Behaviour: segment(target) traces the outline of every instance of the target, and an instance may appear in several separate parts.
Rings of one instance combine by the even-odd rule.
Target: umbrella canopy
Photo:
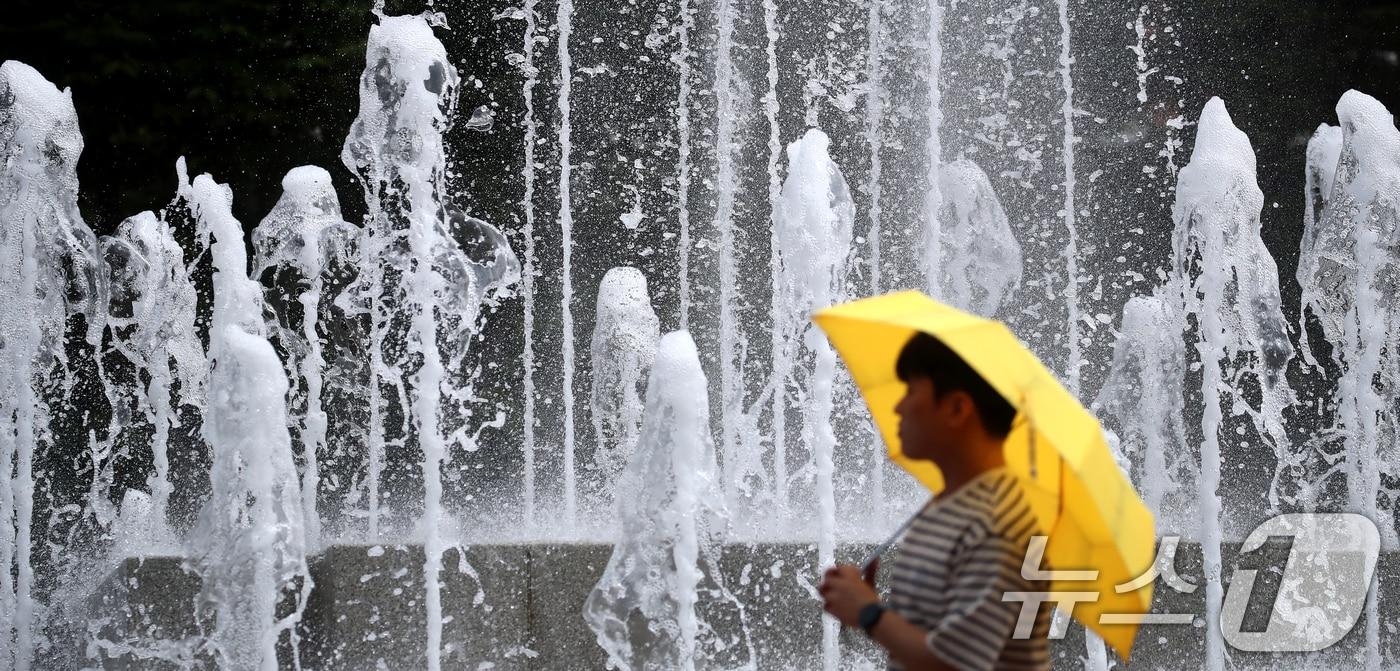
[[[1147,573],[1154,561],[1154,519],[1114,460],[1099,422],[1003,324],[955,309],[913,290],[855,301],[818,311],[813,317],[845,361],[888,448],[890,458],[935,492],[943,489],[943,477],[933,462],[905,458],[899,439],[896,407],[907,387],[896,375],[896,362],[902,347],[918,331],[934,336],[960,356],[1018,411],[1004,446],[1008,469],[1020,476],[1031,505],[1048,537],[1044,558],[1048,568],[1063,571],[1098,571],[1096,580],[1054,580],[1053,592],[1098,592],[1098,601],[1077,603],[1073,616],[1095,631],[1127,659],[1138,627],[1137,623],[1100,623],[1101,614],[1144,614],[1150,609],[1152,585],[1120,594],[1115,588]]]

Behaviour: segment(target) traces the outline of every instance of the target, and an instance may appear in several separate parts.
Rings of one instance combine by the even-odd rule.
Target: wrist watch
[[[886,608],[878,601],[865,606],[859,611],[858,618],[858,623],[862,630],[869,636],[873,629],[881,618]]]

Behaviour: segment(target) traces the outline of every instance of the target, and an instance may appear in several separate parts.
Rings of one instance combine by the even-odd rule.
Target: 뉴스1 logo
[[[1317,652],[1339,641],[1357,624],[1373,580],[1379,553],[1379,534],[1372,520],[1355,513],[1288,513],[1271,518],[1252,531],[1242,544],[1233,579],[1223,601],[1219,620],[1224,639],[1236,649],[1253,652]],[[1038,610],[1044,602],[1052,602],[1068,616],[1076,603],[1098,601],[1094,591],[1072,592],[1005,592],[1001,600],[1023,602],[1013,637],[1029,637]],[[1175,573],[1174,563],[1179,536],[1163,536],[1152,566],[1141,576],[1115,587],[1118,593],[1136,590],[1162,577],[1167,586],[1181,593],[1193,593],[1198,586]],[[1047,537],[1035,535],[1029,543],[1021,572],[1027,580],[1094,581],[1098,570],[1046,570],[1041,568]],[[1194,613],[1103,613],[1099,621],[1105,624],[1191,625]],[[1055,618],[1048,636],[1053,639],[1063,638],[1069,618]]]
[[[1221,609],[1221,630],[1227,642],[1244,651],[1307,652],[1321,650],[1339,641],[1354,627],[1365,604],[1379,554],[1379,534],[1373,522],[1362,515],[1349,513],[1299,513],[1276,516],[1258,527],[1245,539],[1240,555],[1242,564],[1263,548],[1270,538],[1290,539],[1281,580],[1259,581],[1261,566],[1239,566]],[[1262,630],[1246,630],[1246,614],[1260,603],[1269,615]]]

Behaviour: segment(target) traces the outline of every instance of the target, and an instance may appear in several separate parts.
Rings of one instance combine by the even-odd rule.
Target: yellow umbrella
[[[1154,562],[1154,519],[1115,463],[1098,421],[1003,324],[955,309],[913,290],[860,300],[820,310],[813,317],[846,363],[886,443],[890,458],[936,493],[944,487],[941,473],[931,462],[906,458],[901,450],[895,406],[905,393],[905,384],[896,376],[896,361],[903,346],[916,331],[933,335],[958,354],[1018,411],[1004,446],[1008,468],[1020,475],[1041,527],[1049,536],[1045,550],[1047,568],[1068,571],[1098,570],[1096,580],[1053,581],[1053,592],[1098,592],[1098,601],[1077,603],[1072,614],[1128,659],[1138,625],[1116,617],[1111,624],[1100,623],[1100,615],[1147,613],[1151,604],[1151,585],[1121,594],[1114,588],[1145,574]]]

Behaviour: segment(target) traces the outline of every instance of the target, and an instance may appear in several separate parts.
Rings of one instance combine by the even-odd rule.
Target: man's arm
[[[955,671],[955,668],[946,663],[929,649],[927,641],[928,631],[912,623],[893,610],[886,610],[870,632],[873,639],[881,646],[886,649],[891,657],[909,671]]]

